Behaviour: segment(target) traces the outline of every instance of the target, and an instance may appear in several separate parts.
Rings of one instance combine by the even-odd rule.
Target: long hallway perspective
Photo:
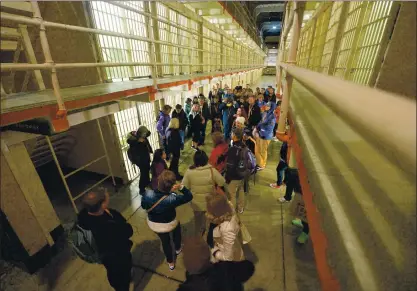
[[[406,1],[1,1],[1,77],[0,136],[1,140],[0,221],[0,291],[127,291],[131,254],[133,259],[130,291],[174,291],[184,282],[204,278],[210,274],[219,282],[241,280],[245,272],[214,272],[243,263],[233,253],[233,262],[204,264],[204,273],[186,273],[186,247],[180,250],[176,239],[177,261],[173,267],[167,248],[167,232],[150,230],[163,226],[178,229],[171,205],[160,213],[148,214],[146,200],[165,194],[170,197],[159,206],[176,201],[182,177],[192,164],[197,147],[210,155],[213,149],[211,134],[214,118],[244,129],[244,135],[254,137],[253,148],[257,172],[250,180],[243,214],[240,205],[235,205],[242,224],[236,223],[234,246],[242,244],[245,225],[253,240],[242,246],[246,262],[256,270],[243,286],[245,291],[416,291],[416,152],[417,127],[416,84],[416,2]],[[167,137],[171,126],[176,127],[172,114],[181,116],[178,126],[198,137],[207,122],[205,142],[187,137],[180,155],[176,186],[165,191],[143,179],[143,173],[163,171],[164,164],[160,162],[158,171],[150,164],[158,159],[157,149],[170,150]],[[192,201],[176,208],[184,242],[202,231],[204,240],[209,232],[196,230],[202,211],[192,209]],[[226,157],[226,163],[246,172],[251,164]],[[128,223],[108,212],[105,190],[110,194],[109,207],[121,213]],[[100,222],[99,231],[82,222],[83,216]],[[229,180],[226,190],[241,182]],[[182,131],[178,133],[175,141],[179,149]],[[198,285],[190,291],[207,291]],[[265,167],[262,162],[266,152],[268,156]],[[202,186],[216,186],[213,180]],[[89,206],[84,200],[93,197]]]

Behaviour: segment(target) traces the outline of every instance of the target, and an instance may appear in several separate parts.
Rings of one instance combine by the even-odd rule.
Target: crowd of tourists
[[[251,236],[239,217],[245,210],[245,198],[249,192],[249,178],[266,168],[268,156],[268,146],[275,137],[279,118],[281,99],[272,86],[253,90],[249,86],[230,88],[226,85],[222,88],[218,84],[212,88],[207,99],[203,94],[187,99],[184,105],[178,104],[173,108],[165,104],[159,113],[156,128],[159,136],[160,148],[153,150],[148,140],[151,131],[144,126],[129,134],[127,141],[129,145],[128,158],[140,169],[139,191],[142,196],[141,206],[147,213],[147,225],[159,237],[169,269],[174,271],[177,257],[183,253],[183,259],[186,270],[186,280],[177,290],[243,290],[243,285],[254,273],[254,264],[246,259],[241,245],[251,241]],[[132,267],[131,246],[132,228],[119,212],[108,208],[108,194],[104,191],[96,191],[87,194],[84,198],[85,209],[79,214],[78,225],[82,231],[91,231],[98,253],[97,261],[106,266],[109,283],[116,290],[129,290],[130,272]],[[279,198],[279,202],[284,203],[291,201],[295,192],[302,195],[297,169],[290,168],[287,158],[288,144],[284,141],[280,151],[276,182],[269,185],[276,190],[286,184],[285,196]],[[176,208],[189,202],[194,214],[194,235],[183,240],[181,234],[181,225],[176,216]],[[191,139],[191,148],[195,151],[192,164],[182,175],[179,170],[179,163],[186,139]],[[304,244],[308,238],[308,226],[305,217],[298,217],[292,223],[303,230],[297,241]],[[204,150],[209,121],[211,125],[210,136],[213,142],[213,148],[209,156]]]

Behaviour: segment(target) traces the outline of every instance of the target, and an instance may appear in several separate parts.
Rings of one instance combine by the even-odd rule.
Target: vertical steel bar
[[[110,174],[112,178],[113,185],[116,186],[116,185],[110,160],[107,149],[104,138],[101,127],[99,119],[96,119],[98,129],[102,143],[106,158],[106,159]]]
[[[62,169],[56,155],[55,151],[51,142],[49,136],[47,136],[45,137],[52,154],[53,158],[58,170],[67,193],[73,207],[76,213],[78,214],[78,210],[76,206],[70,190],[64,175],[62,171]]]

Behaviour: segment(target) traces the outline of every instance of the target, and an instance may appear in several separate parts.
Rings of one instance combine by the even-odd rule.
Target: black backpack
[[[228,153],[227,158],[226,170],[230,173],[235,173],[239,179],[245,179],[249,177],[256,167],[256,160],[250,150],[245,146],[244,147],[232,146],[235,150],[234,152]]]

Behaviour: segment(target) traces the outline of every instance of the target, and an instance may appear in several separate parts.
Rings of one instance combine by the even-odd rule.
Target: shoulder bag
[[[223,189],[219,186],[217,184],[214,179],[214,177],[213,168],[210,168],[211,173],[211,177],[213,184],[214,190],[217,194],[222,195],[226,195]]]

